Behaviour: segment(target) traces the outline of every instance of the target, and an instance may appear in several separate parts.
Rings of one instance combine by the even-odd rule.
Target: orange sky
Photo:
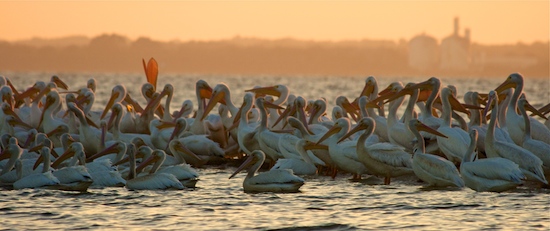
[[[166,41],[176,39],[183,40],[212,40],[232,38],[236,35],[272,39],[287,37],[318,40],[373,39],[408,39],[423,32],[440,39],[452,33],[452,22],[455,15],[460,17],[461,34],[465,27],[471,28],[472,41],[485,44],[495,44],[541,41],[548,41],[550,36],[549,1],[343,1],[301,1],[173,1],[155,2],[147,1],[133,2],[125,1],[109,2],[87,1],[68,2],[66,1],[0,2],[0,40],[10,41],[35,37],[53,38],[71,35],[96,36],[103,33],[117,33],[134,39],[140,36],[145,36],[158,40]]]

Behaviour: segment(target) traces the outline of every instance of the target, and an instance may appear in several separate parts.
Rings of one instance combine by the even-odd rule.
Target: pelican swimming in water
[[[521,115],[518,114],[518,102],[519,98],[523,92],[524,80],[523,76],[519,73],[513,73],[500,85],[494,90],[499,93],[509,88],[514,88],[513,94],[506,108],[507,108],[505,115],[506,115],[506,127],[512,139],[515,143],[519,145],[523,143],[522,141],[524,137],[525,129],[525,124]],[[533,118],[529,117],[530,121],[531,129],[531,133],[532,139],[539,140],[548,144],[550,144],[550,130],[544,124]]]
[[[259,150],[254,150],[246,160],[229,178],[230,179],[234,177],[238,173],[249,166],[248,173],[243,182],[243,186],[244,192],[299,192],[299,188],[305,183],[305,180],[293,174],[292,170],[286,169],[275,169],[255,175],[258,170],[264,162],[266,158],[264,153]]]
[[[22,177],[22,165],[20,161],[16,161],[16,168],[17,174],[20,179],[13,183],[14,189],[35,188],[41,188],[45,187],[58,186],[61,182],[55,177],[50,169],[50,152],[48,147],[42,147],[41,153],[43,164],[43,168],[41,173],[36,173],[28,175],[29,176]]]
[[[517,164],[507,159],[498,157],[481,159],[475,160],[477,155],[475,151],[478,135],[477,130],[472,129],[469,133],[470,139],[471,141],[460,166],[460,172],[466,186],[476,191],[485,191],[500,192],[513,189],[522,184],[525,177],[519,168]]]
[[[444,137],[444,135],[415,119],[410,120],[408,125],[410,130],[416,137],[416,143],[413,152],[413,169],[415,174],[422,180],[430,184],[430,186],[443,187],[451,186],[460,188],[466,186],[457,169],[453,163],[441,157],[431,154],[425,153],[425,146],[424,139],[419,131],[421,130],[435,135]]]
[[[412,167],[412,158],[410,154],[406,152],[404,148],[400,146],[385,142],[377,143],[367,146],[365,143],[368,137],[374,133],[376,124],[374,120],[368,116],[358,121],[358,125],[339,140],[343,140],[355,133],[362,130],[366,130],[359,138],[357,141],[357,155],[359,159],[369,171],[376,175],[385,177],[384,182],[388,186],[390,183],[391,177],[414,174]]]
[[[531,134],[530,118],[527,114],[526,107],[531,107],[524,98],[518,101],[518,107],[523,117],[525,125],[525,131],[523,141],[521,145],[524,149],[531,151],[535,155],[540,158],[543,163],[543,169],[546,176],[550,175],[550,144],[545,143],[539,140],[532,139]]]
[[[150,157],[144,160],[140,166],[144,166],[138,169],[138,170],[142,168],[147,165],[152,164],[157,164],[161,165],[156,173],[165,173],[174,175],[184,186],[190,188],[194,188],[198,180],[199,174],[190,165],[185,162],[181,156],[177,157],[181,162],[178,164],[167,166],[162,166],[166,158],[166,153],[161,150],[157,149],[155,150],[151,150]],[[137,173],[139,174],[139,170]]]
[[[150,170],[148,175],[142,176],[137,176],[136,173],[136,152],[134,144],[129,144],[127,148],[129,149],[128,153],[130,166],[129,168],[130,172],[126,184],[126,188],[133,190],[147,190],[170,189],[184,189],[183,185],[174,175],[166,173],[160,173],[156,171],[161,167],[162,161],[157,161]],[[150,162],[144,162],[139,166],[137,168],[143,169]]]
[[[489,108],[493,107],[493,110],[485,139],[486,154],[488,158],[499,157],[508,159],[519,165],[519,167],[528,180],[536,180],[548,185],[548,183],[543,173],[542,166],[543,162],[531,152],[519,146],[512,142],[508,142],[495,139],[495,127],[498,120],[498,94],[494,91],[489,91],[489,99],[485,111],[485,115]]]

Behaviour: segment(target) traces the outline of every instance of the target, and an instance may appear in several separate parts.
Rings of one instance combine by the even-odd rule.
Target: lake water
[[[271,193],[247,194],[242,189],[243,172],[232,179],[227,179],[236,168],[232,165],[200,167],[200,180],[197,184],[198,188],[179,191],[130,191],[124,188],[89,189],[87,193],[79,193],[38,189],[16,190],[0,189],[0,230],[25,230],[94,229],[115,230],[126,229],[149,230],[252,230],[355,230],[406,229],[438,230],[447,229],[474,230],[489,229],[530,230],[535,229],[550,230],[550,190],[537,188],[533,185],[522,186],[515,190],[502,193],[479,193],[469,189],[426,189],[413,178],[396,178],[389,186],[370,184],[377,181],[349,182],[350,175],[340,174],[334,179],[325,176],[307,177],[300,193],[285,194]],[[303,96],[307,99],[326,97],[333,107],[335,97],[342,95],[353,98],[360,93],[366,77],[303,77],[261,76],[257,77],[229,76],[172,75],[160,77],[158,85],[160,89],[165,83],[173,83],[175,92],[172,110],[177,110],[185,99],[196,101],[194,94],[195,81],[204,78],[212,87],[223,81],[232,89],[232,98],[238,106],[242,101],[243,91],[258,85],[286,84],[292,93]],[[123,83],[135,99],[145,102],[139,96],[139,88],[146,78],[142,75],[105,74],[101,75],[75,74],[63,74],[59,76],[68,83],[71,89],[83,88],[88,78],[94,77],[98,82],[95,110],[105,104],[114,85]],[[466,91],[473,90],[487,92],[500,84],[507,76],[500,79],[442,79],[443,85],[452,84],[458,88],[459,100]],[[532,79],[526,78],[525,89],[532,104],[538,108],[550,100],[550,84],[548,79]],[[18,89],[28,88],[37,80],[48,81],[52,73],[0,73],[9,77]],[[377,78],[382,89],[392,81],[413,82],[423,81],[428,78]]]

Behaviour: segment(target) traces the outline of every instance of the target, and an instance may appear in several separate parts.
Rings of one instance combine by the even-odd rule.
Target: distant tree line
[[[141,59],[153,57],[159,62],[160,71],[166,73],[223,74],[234,74],[251,75],[262,74],[285,75],[370,75],[385,76],[430,75],[502,76],[518,71],[528,76],[549,76],[549,43],[520,44],[496,46],[472,45],[472,52],[484,52],[491,55],[527,55],[540,61],[535,65],[512,70],[506,66],[490,66],[461,73],[449,73],[433,70],[429,73],[420,72],[410,68],[408,62],[407,42],[402,40],[398,42],[374,40],[368,40],[333,42],[303,41],[290,39],[268,40],[236,37],[232,39],[215,41],[161,42],[143,37],[133,41],[123,36],[112,34],[107,34],[91,38],[86,45],[48,46],[34,46],[23,43],[0,41],[0,71],[89,72],[142,72]]]

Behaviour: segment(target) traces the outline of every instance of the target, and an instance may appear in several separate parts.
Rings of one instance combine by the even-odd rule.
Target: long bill
[[[232,178],[237,174],[250,165],[254,163],[253,162],[254,156],[252,155],[248,157],[238,168],[229,178],[230,179]]]
[[[329,137],[339,132],[342,128],[338,126],[334,126],[332,127],[326,132],[324,136],[319,139],[315,144],[319,144],[325,140]]]
[[[357,124],[357,125],[342,137],[336,142],[339,143],[350,137],[352,135],[362,130],[366,129],[366,126],[360,125],[362,124]]]

